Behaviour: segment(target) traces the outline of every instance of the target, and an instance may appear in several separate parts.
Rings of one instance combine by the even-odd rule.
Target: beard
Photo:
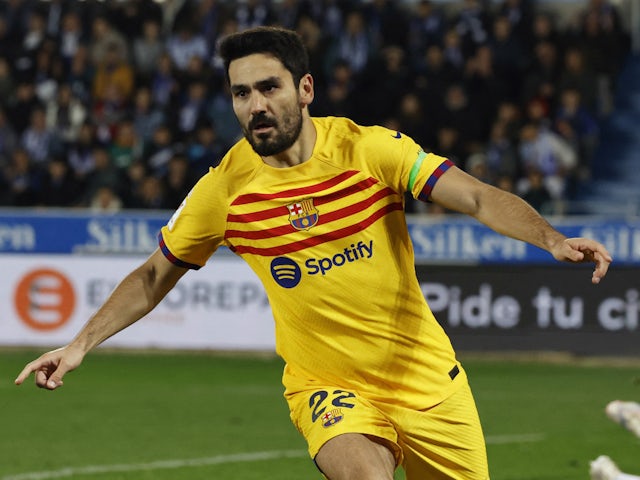
[[[299,136],[302,128],[302,111],[298,108],[294,107],[286,110],[280,123],[274,118],[270,118],[265,114],[258,115],[251,120],[247,127],[243,127],[243,134],[256,153],[262,157],[266,157],[278,154],[288,149],[295,143]],[[271,132],[257,135],[253,133],[253,129],[258,126],[268,126],[274,128]]]

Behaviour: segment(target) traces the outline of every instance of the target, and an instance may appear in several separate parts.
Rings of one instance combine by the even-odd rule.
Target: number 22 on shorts
[[[333,410],[327,413],[327,407],[329,404],[338,409],[343,408],[353,409],[355,405],[347,399],[356,397],[354,393],[342,390],[334,390],[331,394],[325,390],[318,390],[311,395],[309,399],[309,406],[311,409],[311,418],[314,423],[322,417],[324,426],[331,426],[342,418],[337,417]]]

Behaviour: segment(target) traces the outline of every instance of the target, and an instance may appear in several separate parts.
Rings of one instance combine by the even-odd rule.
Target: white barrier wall
[[[262,286],[257,278],[245,263],[234,257],[220,256],[199,271],[188,272],[158,307],[145,318],[105,342],[104,346],[205,349],[274,350],[273,317]],[[141,263],[145,257],[45,255],[0,255],[0,345],[58,346],[69,342],[90,316],[104,301],[120,279]]]

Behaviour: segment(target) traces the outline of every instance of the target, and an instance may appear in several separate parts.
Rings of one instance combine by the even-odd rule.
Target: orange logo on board
[[[73,313],[76,301],[73,287],[68,278],[56,270],[48,269],[39,269],[29,273],[19,281],[15,294],[15,302],[16,310],[21,320],[30,327],[36,330],[43,331],[55,330],[67,323]]]

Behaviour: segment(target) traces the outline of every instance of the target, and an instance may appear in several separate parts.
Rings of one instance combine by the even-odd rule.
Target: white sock
[[[633,475],[624,473],[620,473],[620,474],[616,476],[614,480],[640,480],[640,476]]]

